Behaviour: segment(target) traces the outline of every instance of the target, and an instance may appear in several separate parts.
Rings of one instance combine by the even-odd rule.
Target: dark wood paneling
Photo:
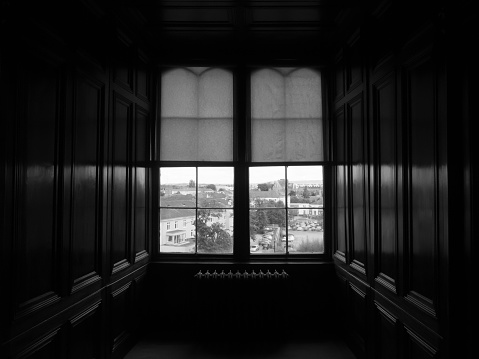
[[[362,84],[363,80],[363,60],[362,58],[363,54],[362,50],[360,46],[360,33],[356,32],[351,38],[348,45],[346,57],[347,58],[346,75],[346,91],[350,92]]]
[[[129,164],[130,160],[130,137],[131,133],[130,128],[132,121],[133,107],[133,103],[117,93],[113,93],[112,141],[112,195],[111,206],[112,210],[111,229],[111,251],[112,271],[116,272],[129,266],[129,242],[130,238],[129,231],[129,200],[130,168]]]
[[[337,57],[334,70],[334,99],[337,101],[344,97],[345,90],[344,85],[344,64],[341,52]]]
[[[136,75],[136,96],[142,100],[147,102],[151,102],[151,96],[152,90],[151,92],[152,76],[151,67],[149,59],[141,53],[139,53],[138,56]]]
[[[334,246],[335,254],[337,258],[343,261],[346,261],[347,248],[347,235],[348,231],[347,216],[346,189],[347,187],[346,165],[346,127],[344,110],[340,108],[335,114],[334,124],[335,152],[334,157],[336,164],[336,196],[335,200],[336,204],[336,236]]]
[[[354,284],[349,281],[348,304],[351,309],[351,316],[350,320],[351,324],[350,333],[353,344],[361,353],[366,353],[367,328],[367,318],[368,314],[367,305],[367,297],[365,292]]]
[[[375,322],[375,328],[377,340],[375,342],[375,358],[380,359],[380,358],[397,359],[401,358],[401,340],[398,318],[381,306],[376,303]]]
[[[32,57],[33,63],[20,75],[18,109],[15,184],[15,200],[16,223],[15,230],[17,275],[16,282],[16,310],[23,313],[38,309],[58,299],[59,283],[58,278],[59,268],[58,256],[59,240],[56,228],[58,217],[58,194],[59,172],[58,134],[61,118],[62,70],[57,63],[39,57]]]
[[[131,334],[130,332],[132,319],[131,302],[132,298],[131,287],[131,281],[111,293],[111,310],[110,317],[111,339],[111,352],[114,353],[122,350],[124,345],[130,338]]]
[[[378,212],[378,233],[375,275],[378,282],[396,294],[396,283],[398,276],[398,162],[398,135],[399,127],[397,122],[396,89],[395,72],[391,71],[387,75],[382,77],[372,85],[373,113],[377,139],[378,183],[378,202],[380,210]]]
[[[135,185],[134,196],[134,250],[136,262],[147,255],[148,243],[147,237],[148,233],[147,213],[148,203],[148,174],[148,170],[143,163],[149,159],[148,133],[149,115],[146,111],[137,106],[135,120],[135,154],[134,181]]]
[[[114,48],[115,53],[113,67],[113,79],[114,83],[132,94],[134,90],[134,74],[133,57],[132,42],[130,38],[121,30],[117,30],[117,38],[116,45]]]
[[[351,219],[352,223],[350,240],[351,244],[351,253],[352,267],[363,274],[366,274],[366,222],[365,183],[365,170],[366,166],[365,149],[365,135],[366,131],[363,112],[363,96],[361,92],[347,103],[348,122],[351,129],[351,152],[350,156],[351,160],[350,169],[351,183],[350,187],[351,193],[351,210],[352,208]]]
[[[409,196],[409,234],[407,242],[407,257],[408,263],[407,284],[408,298],[416,305],[434,315],[436,310],[434,301],[437,293],[436,269],[437,247],[437,194],[436,155],[436,125],[435,121],[436,109],[435,65],[427,52],[404,69],[406,111],[408,116],[409,152],[408,176]]]
[[[100,279],[101,239],[99,230],[101,203],[99,199],[100,191],[100,151],[102,144],[100,130],[103,124],[105,89],[104,84],[79,72],[76,77],[75,82],[74,102],[75,112],[73,128],[73,139],[72,194],[71,201],[72,205],[71,222],[71,274],[73,279],[72,290],[75,291]]]
[[[14,355],[14,358],[44,359],[58,358],[61,357],[61,344],[59,336],[60,329],[56,329],[41,338],[32,344],[24,350]]]
[[[425,359],[436,358],[437,350],[429,344],[418,335],[412,331],[406,328],[406,335],[405,346],[404,350],[405,352],[405,357],[413,359]]]
[[[76,358],[80,359],[87,358],[100,358],[102,354],[102,347],[101,342],[102,338],[101,327],[101,304],[97,303],[72,318],[69,322],[70,326],[68,336],[69,334],[67,352],[68,358]]]
[[[148,166],[150,142],[150,109],[155,106],[152,94],[153,73],[149,54],[139,51],[139,45],[111,27],[116,23],[115,15],[99,21],[81,2],[73,1],[69,14],[77,13],[82,20],[69,22],[66,18],[32,11],[32,17],[15,16],[15,29],[7,42],[2,42],[0,70],[2,99],[1,144],[1,259],[0,357],[5,358],[27,357],[34,358],[108,358],[125,354],[132,344],[123,333],[135,333],[131,317],[134,312],[136,329],[144,322],[144,307],[146,269],[149,259]],[[128,288],[124,294],[120,287],[134,280],[135,296]],[[87,30],[76,27],[83,22],[92,25]]]

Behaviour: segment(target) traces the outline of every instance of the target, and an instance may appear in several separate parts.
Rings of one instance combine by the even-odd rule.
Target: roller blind
[[[322,161],[324,157],[323,150],[323,135],[321,85],[321,77],[318,71],[307,68],[268,68],[255,71],[251,76],[251,139],[252,161],[259,162]]]
[[[192,67],[190,68],[177,68],[163,72],[161,84],[161,112],[160,159],[170,161],[233,161],[233,76],[231,72],[226,70],[217,68]]]

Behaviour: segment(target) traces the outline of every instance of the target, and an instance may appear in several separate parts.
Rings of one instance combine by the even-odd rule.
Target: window
[[[219,255],[234,256],[241,259],[250,256],[320,256],[325,253],[323,178],[328,171],[328,163],[325,159],[321,81],[320,71],[310,68],[263,68],[244,70],[204,67],[163,69],[161,77],[160,116],[158,126],[157,168],[158,208],[158,252],[162,254]],[[175,221],[174,229],[170,229],[169,221]],[[178,221],[183,221],[183,227],[178,229]]]

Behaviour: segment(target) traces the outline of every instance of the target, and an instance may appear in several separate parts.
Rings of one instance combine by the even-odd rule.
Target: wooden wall
[[[472,271],[471,258],[473,231],[471,207],[477,200],[472,191],[474,167],[471,144],[472,108],[469,102],[473,93],[470,76],[475,71],[470,58],[460,54],[468,48],[467,37],[471,30],[465,23],[467,7],[448,12],[436,4],[421,7],[386,1],[365,16],[363,24],[351,32],[337,53],[331,83],[334,171],[335,196],[333,254],[342,301],[342,321],[350,343],[359,358],[447,358],[460,352],[466,357],[472,357],[471,326],[473,312],[470,300]]]
[[[150,156],[149,128],[154,104],[150,61],[124,25],[115,21],[115,16],[74,2],[71,8],[63,8],[65,16],[57,17],[53,11],[36,9],[24,12],[13,9],[6,19],[11,36],[2,44],[1,72],[2,162],[1,279],[1,352],[1,358],[98,358],[121,357],[136,338],[143,314],[142,305],[146,283],[146,267],[150,256],[149,229],[148,171],[145,165]]]

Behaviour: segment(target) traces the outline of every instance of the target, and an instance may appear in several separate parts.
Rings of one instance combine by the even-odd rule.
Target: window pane
[[[308,217],[298,216],[295,209],[291,209],[288,211],[289,217],[288,237],[289,251],[292,254],[319,253],[324,253],[323,209],[314,209],[316,214]]]
[[[306,215],[309,214],[311,208],[323,208],[323,166],[288,166],[287,169],[288,195],[288,203],[290,208],[298,208],[302,214]]]
[[[183,209],[185,208],[170,209],[160,208],[159,215],[159,251],[163,253],[195,253],[195,219],[196,209]]]
[[[252,151],[252,160],[256,162],[295,161],[323,161],[322,116],[321,79],[319,72],[309,69],[274,68],[276,69],[264,69],[254,72],[251,77]]]
[[[202,209],[198,209],[197,225],[198,253],[208,253],[229,254],[233,253],[233,210]]]
[[[196,207],[196,167],[164,167],[160,169],[160,192],[159,203],[160,207],[188,207],[192,208]]]
[[[233,76],[231,72],[222,69],[210,68],[180,68],[167,71],[162,74],[161,97],[161,115],[160,160],[195,161],[231,161],[233,157]]]
[[[198,170],[198,206],[202,208],[233,208],[234,184],[234,167],[200,167]]]
[[[273,167],[250,167],[249,171],[250,191],[249,189],[250,203],[250,207],[280,207],[285,208],[286,196],[285,166],[275,166]]]
[[[281,240],[281,234],[283,233],[286,222],[286,209],[254,209],[250,210],[250,252],[253,254],[264,254],[285,253],[285,245]],[[253,248],[251,246],[258,246]]]

